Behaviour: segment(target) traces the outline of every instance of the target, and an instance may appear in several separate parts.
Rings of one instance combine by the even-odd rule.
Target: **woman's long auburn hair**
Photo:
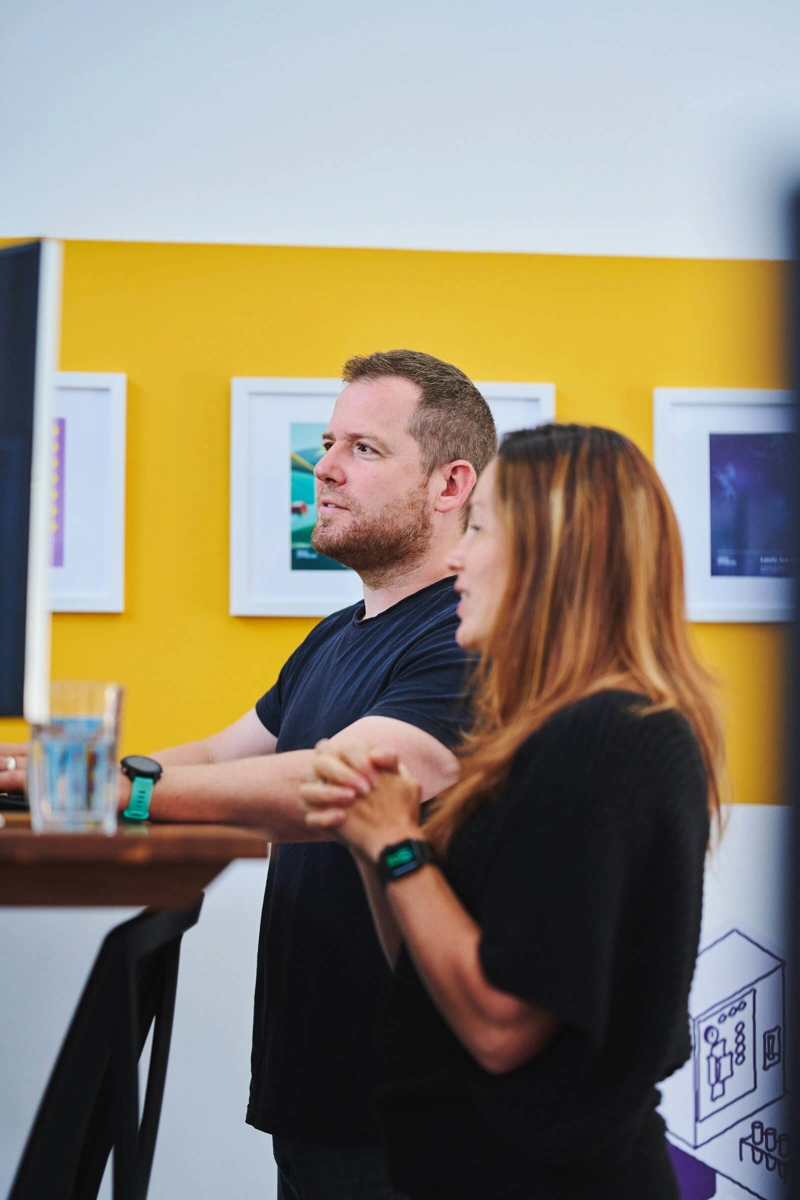
[[[426,836],[443,852],[454,832],[483,801],[496,797],[505,781],[514,755],[523,742],[561,708],[598,691],[616,687],[636,690],[651,700],[642,713],[676,709],[687,718],[699,742],[706,773],[710,817],[718,821],[726,789],[724,741],[714,683],[691,649],[684,609],[684,576],[681,540],[674,512],[658,474],[643,454],[628,438],[605,428],[551,424],[506,435],[497,456],[495,503],[509,548],[509,570],[502,600],[474,673],[474,724],[460,751],[460,779],[436,801],[425,827]]]

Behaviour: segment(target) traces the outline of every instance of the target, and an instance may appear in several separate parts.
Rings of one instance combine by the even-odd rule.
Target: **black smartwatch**
[[[157,761],[146,756],[130,755],[120,761],[121,770],[132,782],[132,789],[128,805],[121,815],[128,820],[143,821],[148,818],[150,802],[154,786],[163,773],[163,769]]]
[[[435,861],[435,854],[429,842],[423,840],[407,839],[398,843],[385,847],[380,853],[376,861],[377,877],[382,886],[413,872],[425,865]]]

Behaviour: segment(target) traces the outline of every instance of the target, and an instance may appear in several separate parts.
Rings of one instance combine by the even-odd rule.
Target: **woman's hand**
[[[28,743],[4,743],[0,742],[0,792],[20,792],[25,790],[28,752]]]
[[[300,785],[300,793],[307,812],[306,822],[309,826],[330,829],[357,853],[373,862],[385,846],[419,834],[420,785],[400,761],[396,753],[389,748],[339,747],[333,752],[326,740],[317,744],[313,780]]]

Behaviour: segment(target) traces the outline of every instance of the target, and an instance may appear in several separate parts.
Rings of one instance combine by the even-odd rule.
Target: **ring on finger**
[[[10,772],[16,770],[17,766],[17,762],[15,756],[7,756],[5,759],[5,771]]]

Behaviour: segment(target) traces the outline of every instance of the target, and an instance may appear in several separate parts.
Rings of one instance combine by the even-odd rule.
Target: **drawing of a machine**
[[[662,1085],[663,1107],[670,1134],[696,1149],[785,1095],[784,962],[735,929],[706,948],[699,956],[690,1001],[693,1051],[691,1061]]]

